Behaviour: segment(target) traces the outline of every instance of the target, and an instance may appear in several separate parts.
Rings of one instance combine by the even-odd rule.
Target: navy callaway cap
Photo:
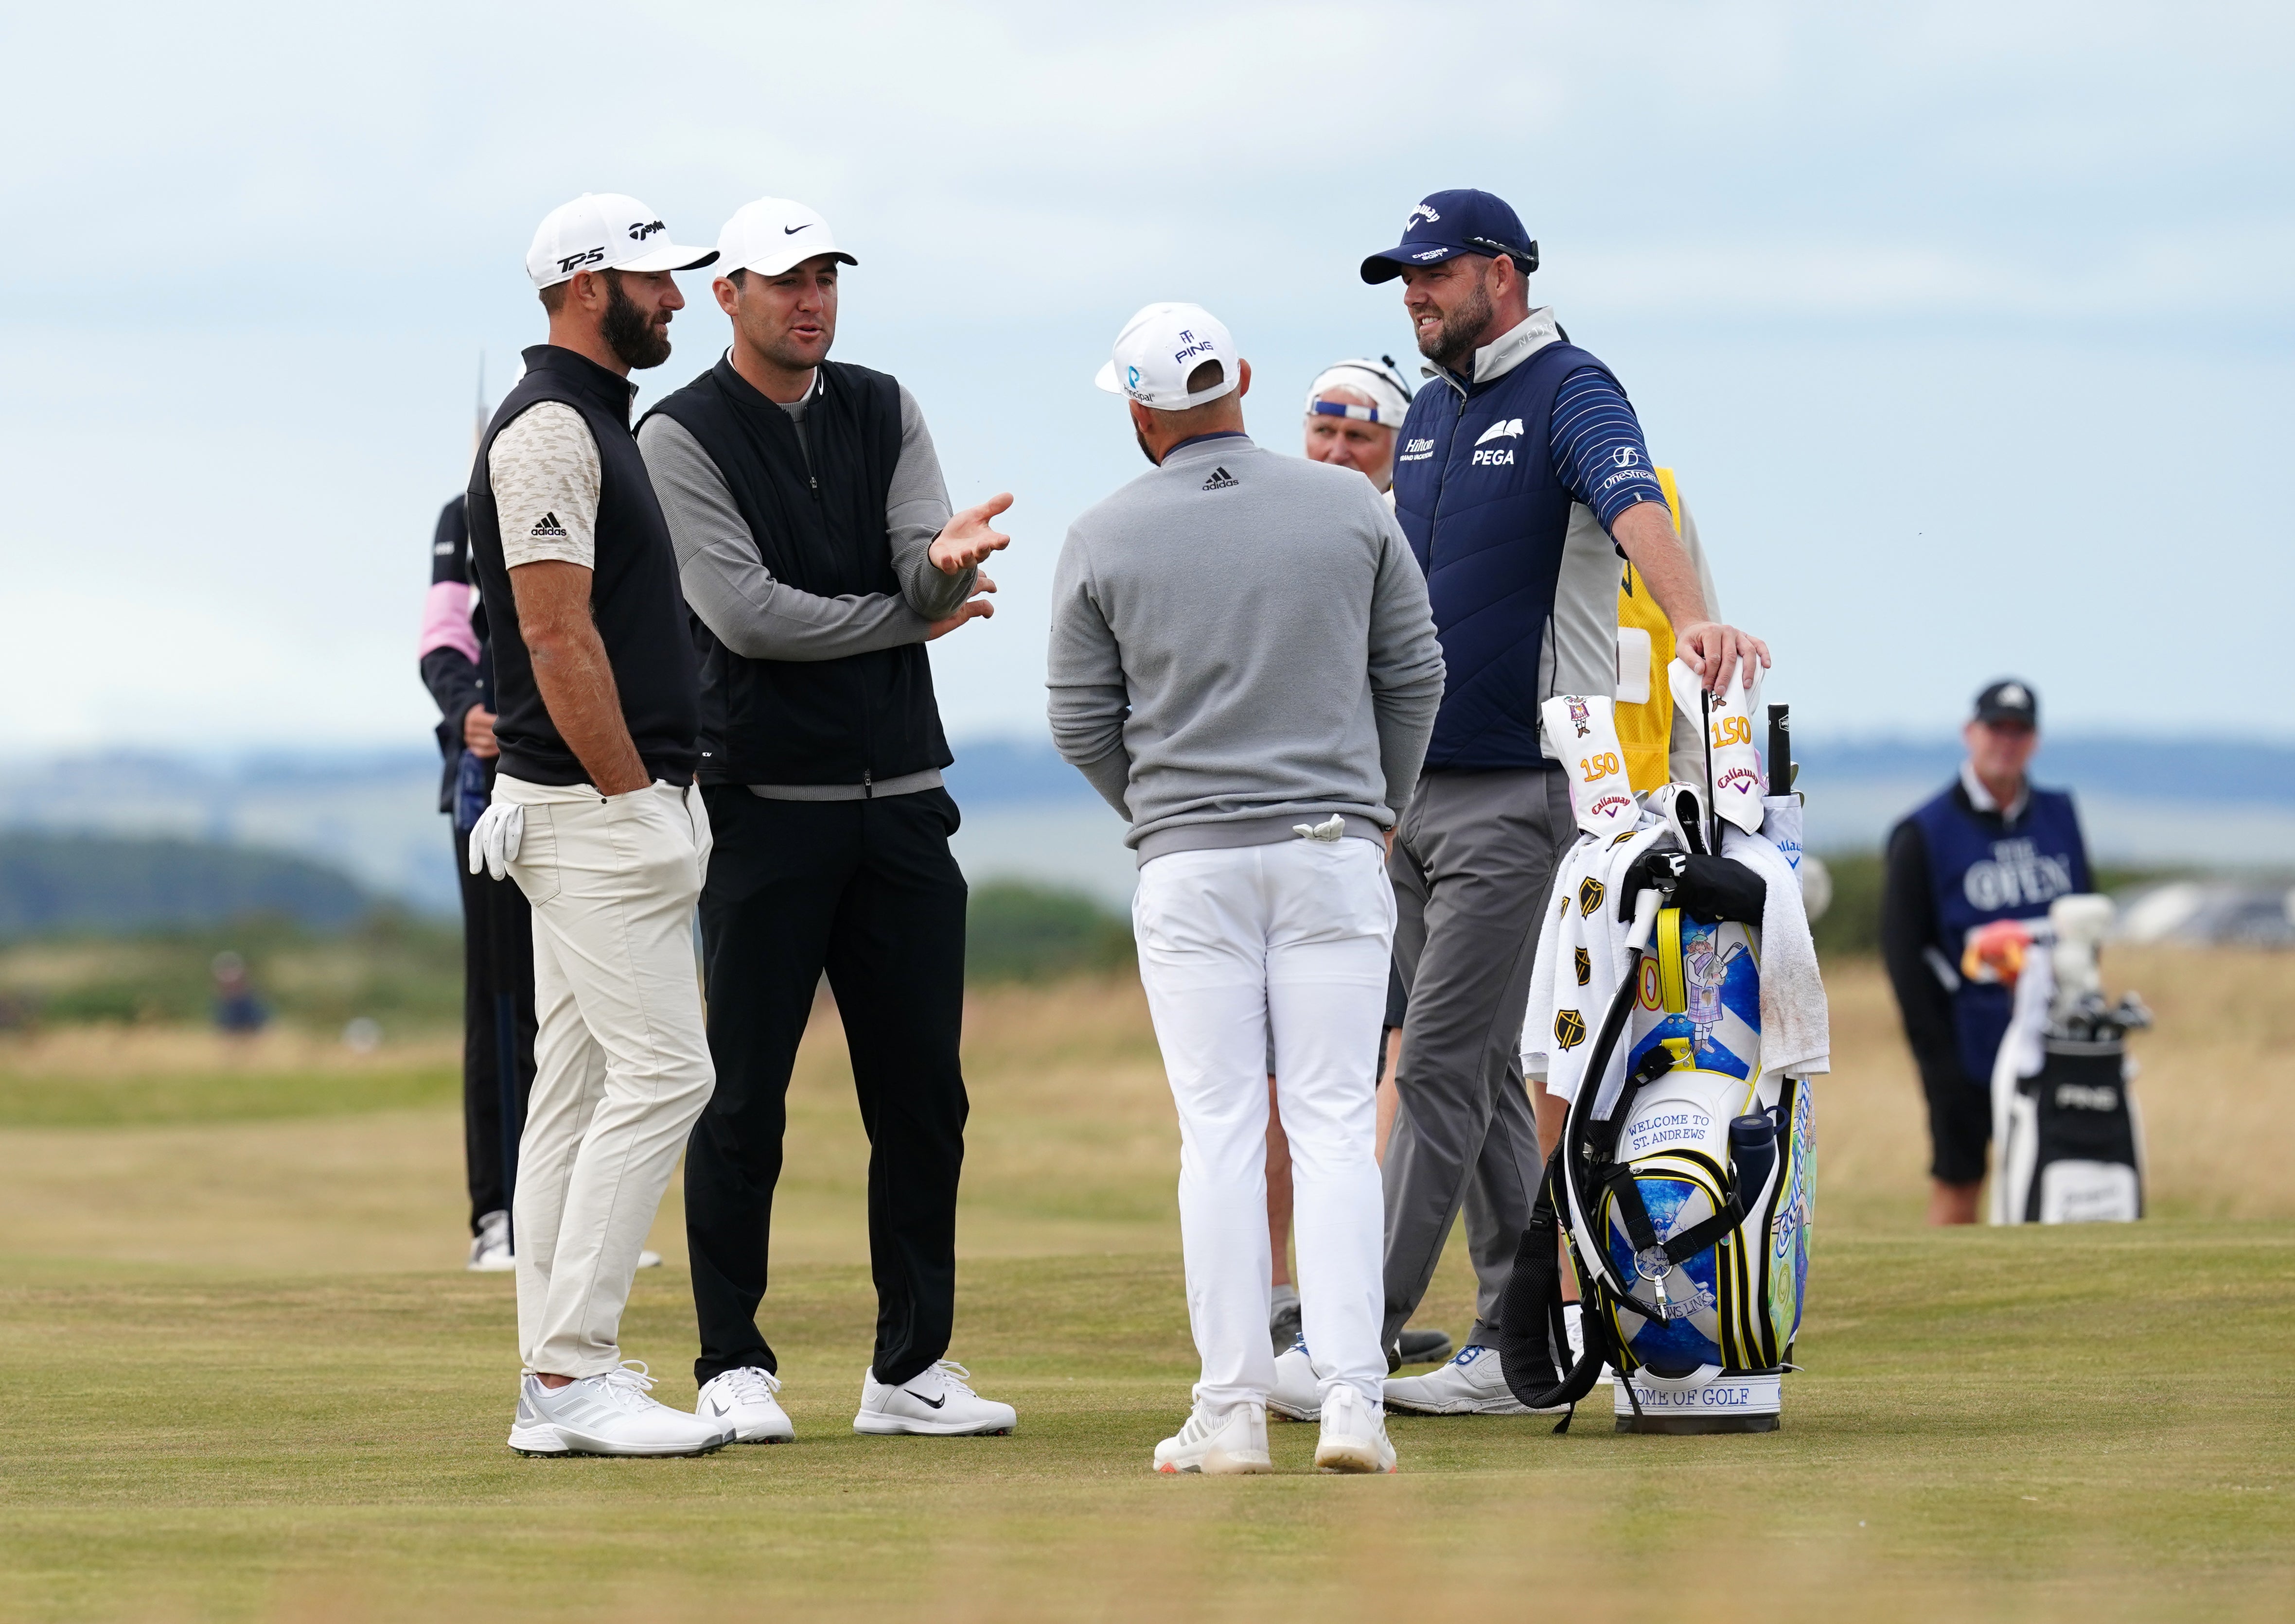
[[[1406,265],[1437,264],[1462,254],[1515,257],[1526,273],[1538,268],[1538,245],[1529,238],[1514,209],[1496,194],[1465,188],[1428,194],[1409,212],[1401,244],[1367,257],[1360,267],[1363,282],[1376,285],[1397,278]]]

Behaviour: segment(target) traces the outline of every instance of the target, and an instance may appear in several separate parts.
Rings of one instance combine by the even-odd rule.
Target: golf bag
[[[2144,1150],[2140,1115],[2131,1087],[2136,1067],[2126,1049],[2126,1033],[2150,1024],[2150,1014],[2134,993],[2108,1007],[2102,993],[2095,951],[2113,913],[2109,900],[2091,895],[2057,898],[2045,926],[2027,926],[2016,979],[2014,1010],[1991,1078],[1997,1169],[1991,1193],[1991,1221],[1999,1224],[2136,1220],[2144,1215]],[[1969,969],[1984,968],[1985,946],[1971,943]]]
[[[1768,1073],[1761,1065],[1760,918],[1766,889],[1760,874],[1729,859],[1654,847],[1629,871],[1622,891],[1634,900],[1626,970],[1600,1024],[1517,1256],[1498,1338],[1506,1380],[1517,1400],[1539,1410],[1574,1405],[1595,1389],[1605,1361],[1618,1372],[1614,1400],[1618,1430],[1685,1432],[1775,1430],[1781,1380],[1801,1320],[1813,1212],[1814,1135],[1808,1079]],[[1582,1305],[1583,1351],[1572,1359],[1561,1299],[1556,1236],[1565,1238]],[[1605,1085],[1618,1045],[1628,1052],[1622,1081]]]

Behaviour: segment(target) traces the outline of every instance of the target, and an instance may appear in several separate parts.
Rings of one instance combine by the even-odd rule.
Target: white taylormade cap
[[[526,259],[529,275],[536,289],[548,289],[584,271],[615,269],[643,273],[687,270],[707,265],[718,257],[714,250],[671,243],[664,222],[641,202],[626,195],[586,193],[547,214],[538,228]]]
[[[857,260],[837,247],[827,222],[817,211],[794,200],[764,197],[743,206],[724,224],[717,241],[723,272],[739,267],[769,276],[778,275],[809,258],[826,254],[847,265],[857,265]]]
[[[1160,302],[1144,307],[1129,321],[1118,335],[1110,361],[1100,368],[1094,380],[1102,390],[1123,395],[1154,410],[1175,411],[1199,405],[1232,392],[1240,383],[1240,369],[1232,338],[1223,324],[1199,305]],[[1209,360],[1221,363],[1222,379],[1216,385],[1191,394],[1187,390],[1187,378]]]

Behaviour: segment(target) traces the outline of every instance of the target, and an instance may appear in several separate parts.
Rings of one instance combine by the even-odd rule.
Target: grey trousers
[[[1405,812],[1389,867],[1399,908],[1394,957],[1409,997],[1397,1074],[1399,1106],[1384,1163],[1384,1346],[1391,1346],[1422,1300],[1463,1204],[1477,1285],[1476,1322],[1466,1343],[1491,1344],[1522,1231],[1528,1223],[1543,1164],[1518,1050],[1540,922],[1559,854],[1576,836],[1561,771],[1427,772]]]

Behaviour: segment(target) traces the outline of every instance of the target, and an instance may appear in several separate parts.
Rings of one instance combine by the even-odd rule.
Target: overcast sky
[[[1534,293],[1619,374],[1702,523],[1727,617],[1768,637],[1779,657],[1770,687],[1809,731],[1937,732],[1992,674],[2029,676],[2058,726],[2295,736],[2283,680],[2295,380],[2295,13],[2283,4],[1785,4],[966,5],[145,5],[9,9],[0,36],[8,62],[0,456],[0,755],[114,745],[314,747],[419,741],[433,718],[412,657],[436,510],[465,481],[477,368],[497,396],[543,325],[521,260],[541,214],[581,190],[633,192],[698,242],[752,196],[792,195],[821,208],[852,252],[837,355],[898,373],[923,403],[958,503],[1016,491],[999,617],[934,646],[951,733],[1041,734],[1045,592],[1066,521],[1141,467],[1121,409],[1090,381],[1123,317],[1156,298],[1201,301],[1226,319],[1257,371],[1248,415],[1262,443],[1295,452],[1304,386],[1321,363],[1353,353],[1409,354],[1398,293],[1355,275],[1425,191],[1473,184],[1508,196],[1542,246]],[[725,329],[694,273],[669,365],[641,379],[650,400],[714,361]]]

